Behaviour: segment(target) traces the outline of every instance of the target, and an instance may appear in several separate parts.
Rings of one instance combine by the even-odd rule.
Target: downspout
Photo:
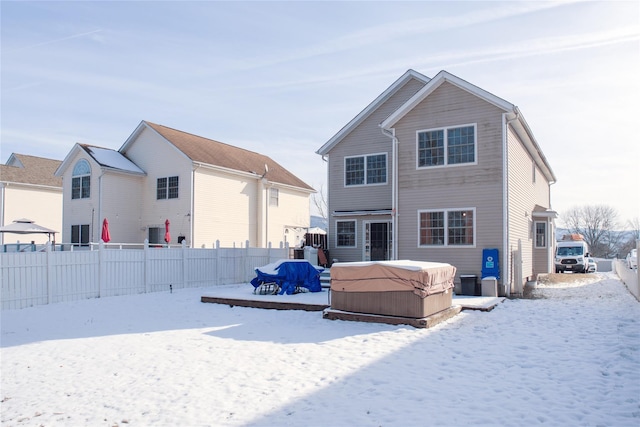
[[[102,230],[101,229],[103,218],[102,208],[103,190],[103,183],[102,179],[105,173],[105,169],[101,168],[101,173],[99,177],[98,176],[99,182],[99,187],[98,210],[98,221],[99,225],[98,229]],[[94,241],[95,233],[95,229],[93,223],[93,214],[92,217],[92,229],[91,231],[92,237],[91,241],[97,242],[102,239],[101,233]]]
[[[503,268],[505,272],[503,284],[504,282],[506,296],[510,296],[511,292],[511,254],[509,248],[509,243],[510,237],[508,223],[509,225],[509,201],[508,170],[508,128],[510,122],[517,120],[518,116],[517,113],[513,119],[507,119],[507,113],[503,113],[502,118],[504,126],[504,130],[502,140],[503,150],[502,154],[503,160],[503,165],[502,169],[503,173],[503,234],[504,238],[503,243]]]
[[[392,188],[392,214],[391,212],[392,220],[392,259],[397,261],[398,257],[397,238],[398,234],[397,223],[397,209],[398,187],[398,176],[397,159],[397,148],[398,140],[395,134],[395,129],[393,128],[390,130],[380,127],[383,134],[392,139],[392,181],[393,179]]]
[[[191,191],[190,200],[190,211],[189,222],[190,220],[189,229],[189,243],[191,248],[195,248],[194,237],[195,211],[195,175],[196,171],[200,168],[201,164],[195,164],[195,168],[192,168],[191,181],[191,186],[190,193]]]

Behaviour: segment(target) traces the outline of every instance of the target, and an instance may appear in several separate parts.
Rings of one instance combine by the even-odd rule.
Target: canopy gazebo
[[[37,224],[33,221],[25,218],[21,218],[13,221],[12,223],[5,226],[0,227],[0,233],[27,234],[47,234],[49,241],[55,245],[55,235],[57,231],[41,226]],[[4,238],[3,241],[4,244]]]

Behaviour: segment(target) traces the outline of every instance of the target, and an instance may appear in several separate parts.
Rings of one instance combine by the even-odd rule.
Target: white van
[[[570,271],[583,273],[587,273],[589,255],[588,250],[588,245],[582,240],[563,241],[556,242],[555,267],[556,273],[560,273]]]

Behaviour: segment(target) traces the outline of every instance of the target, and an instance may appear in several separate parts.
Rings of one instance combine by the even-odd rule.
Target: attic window
[[[81,199],[90,197],[90,179],[91,169],[89,163],[85,159],[81,159],[75,164],[72,174],[72,199]]]

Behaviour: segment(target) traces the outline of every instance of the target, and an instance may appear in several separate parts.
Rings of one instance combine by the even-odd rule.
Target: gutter
[[[392,208],[391,212],[392,224],[392,260],[397,260],[398,258],[397,238],[398,234],[397,226],[398,186],[397,149],[398,139],[395,135],[395,129],[386,129],[380,125],[381,132],[392,140],[392,153],[391,157],[392,169]]]

